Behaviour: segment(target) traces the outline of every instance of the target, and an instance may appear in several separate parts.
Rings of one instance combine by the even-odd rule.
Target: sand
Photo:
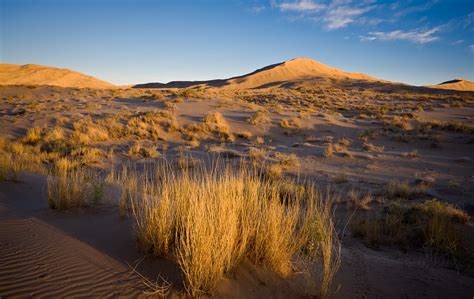
[[[474,82],[468,81],[470,80],[460,79],[455,79],[453,80],[448,81],[435,85],[430,86],[428,87],[432,88],[462,91],[474,91]]]
[[[9,64],[0,64],[0,85],[45,85],[78,88],[114,88],[113,84],[106,82],[84,74],[67,69],[62,69],[32,64],[21,65]]]
[[[205,81],[174,81],[166,84],[160,83],[148,83],[135,85],[136,88],[183,88],[195,86],[212,87],[225,90],[234,90],[257,89],[290,85],[303,81],[307,84],[314,84],[322,81],[325,82],[336,80],[343,80],[371,82],[387,82],[382,80],[359,73],[350,73],[337,69],[307,58],[297,58],[265,67],[244,75],[225,79],[221,79]]]
[[[200,124],[207,112],[220,112],[227,122],[231,133],[247,132],[252,136],[225,143],[210,134],[201,136],[197,146],[191,147],[185,135],[156,124],[162,132],[157,140],[145,140],[136,136],[110,137],[104,141],[92,141],[81,146],[100,149],[100,160],[89,165],[109,171],[113,163],[147,163],[153,160],[145,156],[129,157],[126,150],[136,141],[155,147],[165,159],[175,160],[181,150],[186,149],[196,158],[209,157],[211,147],[219,147],[237,157],[248,157],[251,147],[266,151],[265,163],[278,163],[277,153],[296,154],[300,165],[287,168],[287,175],[311,180],[324,191],[329,185],[341,196],[336,203],[336,219],[338,227],[342,228],[353,211],[346,193],[352,189],[372,193],[374,201],[367,210],[356,210],[358,216],[379,209],[389,183],[395,180],[411,182],[429,177],[435,182],[422,197],[405,200],[409,202],[420,202],[434,197],[462,208],[473,216],[474,168],[473,134],[470,130],[451,131],[432,128],[426,132],[390,128],[391,117],[406,117],[405,122],[415,124],[420,121],[454,122],[472,126],[474,117],[474,97],[473,93],[435,88],[407,86],[375,79],[365,75],[343,72],[307,59],[297,59],[262,69],[244,76],[198,84],[208,86],[206,93],[188,96],[180,89],[79,89],[45,86],[38,87],[16,86],[1,87],[0,94],[0,137],[21,141],[28,129],[34,126],[61,127],[69,135],[75,122],[90,117],[94,122],[113,115],[124,127],[131,118],[147,112],[165,111],[175,115],[178,125]],[[47,205],[45,175],[22,173],[18,181],[0,181],[0,297],[73,297],[141,296],[146,289],[140,276],[131,271],[133,266],[148,279],[154,281],[160,276],[174,285],[169,297],[184,297],[182,276],[178,266],[168,259],[150,256],[138,251],[131,220],[120,218],[118,206],[119,191],[108,185],[106,200],[98,206],[62,212],[50,210]],[[402,251],[396,245],[374,248],[347,232],[342,239],[342,265],[334,281],[337,298],[470,298],[474,292],[474,276],[472,271],[462,272],[451,265],[436,263],[423,253],[414,250]],[[244,260],[234,272],[228,274],[212,295],[219,298],[298,298],[316,294],[307,292],[307,277],[298,272],[285,280]],[[343,137],[351,141],[344,151],[334,153],[332,157],[323,157],[329,139],[335,144]],[[253,126],[246,120],[260,110],[267,111],[271,123]],[[299,118],[300,128],[282,128],[279,124],[282,119]],[[469,244],[474,244],[473,221],[464,226]],[[365,151],[365,142],[384,149]],[[360,138],[365,131],[377,132],[365,141]],[[37,80],[34,74],[17,81]],[[197,83],[179,82],[185,88]],[[112,148],[116,151],[112,159],[107,153]],[[418,155],[412,159],[406,155],[414,152]],[[257,138],[264,140],[263,144],[257,143]],[[316,277],[310,277],[313,283],[317,283]]]

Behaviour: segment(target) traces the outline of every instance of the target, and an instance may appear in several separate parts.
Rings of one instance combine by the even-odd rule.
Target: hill
[[[21,65],[11,64],[0,64],[0,85],[46,85],[63,87],[86,88],[112,88],[116,86],[112,84],[84,74],[70,70],[32,64]]]
[[[433,88],[450,90],[465,91],[474,91],[474,82],[459,78],[461,79],[456,79],[444,82],[436,85],[429,86],[427,87]]]
[[[297,84],[323,82],[333,80],[345,81],[384,82],[384,81],[359,73],[350,73],[337,69],[307,58],[297,58],[295,59],[272,65],[259,69],[251,73],[240,76],[227,79],[223,79],[204,81],[174,81],[167,83],[153,83],[139,84],[133,87],[140,88],[177,88],[190,87],[199,85],[229,89],[247,89],[277,87],[289,87]]]

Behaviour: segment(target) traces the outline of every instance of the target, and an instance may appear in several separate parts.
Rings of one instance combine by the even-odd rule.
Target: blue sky
[[[243,74],[264,66],[297,57],[307,57],[347,71],[361,72],[384,79],[418,85],[431,84],[459,77],[474,81],[474,0],[390,0],[385,1],[367,0],[252,0],[248,1],[218,0],[171,1],[51,0],[0,0],[0,62],[5,63],[25,64],[31,63],[68,68],[92,75],[116,84],[129,84],[155,81],[162,82],[173,80],[198,80],[222,78]]]

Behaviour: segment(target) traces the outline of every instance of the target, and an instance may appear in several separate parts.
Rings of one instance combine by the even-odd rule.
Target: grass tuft
[[[264,180],[255,169],[244,167],[234,167],[222,165],[219,161],[211,161],[209,166],[204,162],[191,169],[178,170],[173,166],[164,162],[156,162],[151,170],[142,172],[127,172],[127,178],[133,177],[133,187],[125,188],[127,204],[135,224],[135,230],[141,250],[160,256],[172,256],[180,267],[183,273],[187,292],[193,296],[210,294],[226,273],[232,270],[245,258],[258,265],[263,265],[283,277],[290,275],[296,265],[292,264],[295,256],[300,253],[309,259],[324,259],[322,289],[325,293],[329,288],[339,255],[334,251],[338,243],[333,226],[330,200],[324,200],[312,184],[298,185],[295,181],[284,182],[278,179]]]

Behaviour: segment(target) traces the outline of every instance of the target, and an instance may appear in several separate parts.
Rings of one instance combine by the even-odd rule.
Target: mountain
[[[148,83],[135,85],[136,88],[177,88],[190,87],[199,85],[229,89],[248,89],[274,87],[288,87],[308,83],[317,83],[334,80],[345,81],[386,82],[360,73],[350,73],[337,69],[307,58],[298,58],[261,68],[251,73],[240,76],[227,79],[223,79],[204,81],[174,81],[167,83]]]
[[[460,78],[444,82],[436,85],[429,86],[427,87],[433,88],[450,90],[465,91],[474,91],[474,82]]]
[[[64,87],[85,88],[112,88],[116,86],[109,83],[81,73],[70,70],[32,64],[21,65],[9,64],[0,64],[0,85],[47,85]]]

